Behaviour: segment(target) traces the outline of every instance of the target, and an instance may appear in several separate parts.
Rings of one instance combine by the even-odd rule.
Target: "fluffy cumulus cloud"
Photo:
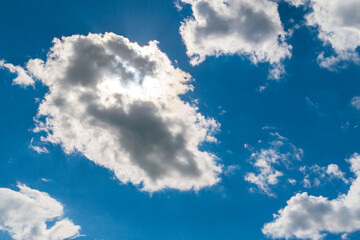
[[[204,61],[207,56],[227,54],[236,54],[248,57],[253,63],[264,62],[269,62],[272,66],[270,73],[272,78],[279,78],[284,71],[282,60],[291,56],[291,47],[285,41],[287,35],[283,28],[278,11],[278,5],[275,1],[263,0],[182,0],[182,2],[191,5],[193,16],[184,20],[181,25],[180,32],[187,49],[187,54],[191,59],[191,64],[196,65]]]
[[[325,45],[330,45],[334,51],[334,55],[326,55],[325,53],[321,53],[318,58],[320,65],[331,70],[335,70],[339,65],[343,65],[348,61],[352,61],[360,65],[360,58],[358,53],[358,49],[360,45],[360,6],[358,0],[310,0],[306,1],[298,0],[286,0],[289,2],[298,6],[302,4],[310,5],[312,11],[306,16],[307,24],[317,28],[319,32],[318,35],[319,39],[323,41]]]
[[[270,134],[276,139],[269,143],[269,148],[261,148],[260,150],[256,150],[252,148],[247,145],[245,147],[252,151],[250,159],[251,163],[257,171],[255,172],[250,172],[246,173],[245,177],[245,181],[249,182],[256,185],[259,191],[270,196],[275,197],[275,193],[272,191],[271,186],[278,184],[280,177],[285,175],[280,171],[275,168],[282,165],[286,167],[290,166],[293,161],[300,161],[303,154],[303,150],[295,146],[291,143],[284,137],[283,137],[276,132]],[[291,184],[295,184],[297,182],[293,179],[289,179]]]
[[[208,152],[199,150],[199,146],[204,142],[215,142],[213,135],[219,129],[219,125],[213,118],[206,118],[198,112],[197,107],[181,100],[180,96],[193,88],[189,83],[191,76],[179,69],[174,67],[166,55],[159,50],[155,41],[146,46],[141,46],[113,33],[91,34],[87,36],[75,35],[54,40],[54,44],[49,53],[46,61],[35,59],[30,60],[26,66],[27,73],[44,83],[49,89],[38,109],[36,131],[45,131],[46,135],[42,140],[56,144],[61,144],[66,153],[79,152],[95,163],[111,170],[122,183],[132,182],[143,190],[152,192],[165,188],[173,188],[181,190],[198,189],[218,183],[221,170],[216,157]]]
[[[35,190],[32,189],[23,185],[18,185],[20,192],[5,188],[0,188],[0,230],[8,232],[13,239],[18,240],[55,240],[72,239],[79,236],[80,226],[74,225],[72,221],[63,217],[63,208],[62,204],[52,198],[46,193]],[[51,227],[46,226],[51,222]]]
[[[266,235],[273,238],[285,238],[287,239],[295,237],[301,239],[311,239],[316,240],[323,239],[327,233],[338,234],[342,234],[346,238],[347,234],[360,230],[360,154],[354,154],[348,161],[351,165],[351,171],[356,175],[356,179],[352,183],[348,192],[339,196],[338,198],[330,200],[326,197],[320,196],[319,197],[308,195],[308,193],[299,193],[294,196],[287,202],[287,206],[279,211],[275,216],[274,222],[266,223],[262,231]]]

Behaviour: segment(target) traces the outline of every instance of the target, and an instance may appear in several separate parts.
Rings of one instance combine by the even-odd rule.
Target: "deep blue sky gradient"
[[[199,99],[200,111],[206,116],[215,117],[222,125],[218,144],[206,144],[203,148],[214,152],[222,161],[225,166],[239,165],[240,169],[230,176],[223,176],[222,182],[215,186],[196,193],[165,190],[152,195],[139,191],[136,187],[119,183],[111,172],[94,164],[77,153],[67,157],[59,146],[47,146],[50,153],[39,155],[28,147],[32,138],[38,141],[40,135],[32,132],[38,104],[34,99],[43,97],[47,89],[38,83],[35,89],[29,87],[25,89],[11,84],[14,75],[0,70],[0,187],[16,188],[16,183],[21,182],[32,188],[47,192],[65,205],[66,216],[82,227],[82,233],[87,236],[78,239],[124,239],[169,240],[228,239],[258,240],[266,239],[261,232],[263,224],[272,220],[272,214],[284,206],[289,198],[299,191],[307,191],[311,194],[335,197],[341,192],[346,192],[349,187],[337,180],[319,188],[303,189],[301,185],[291,186],[284,177],[279,185],[274,188],[279,198],[270,198],[265,195],[249,192],[250,185],[243,180],[245,173],[253,169],[248,161],[250,152],[243,147],[246,142],[255,147],[266,147],[268,132],[261,129],[265,126],[273,126],[294,145],[305,150],[302,165],[325,165],[335,163],[350,176],[349,165],[343,160],[355,152],[360,152],[359,142],[360,128],[352,128],[360,123],[360,112],[350,105],[351,98],[360,94],[360,67],[350,64],[347,68],[332,72],[320,68],[316,62],[317,55],[325,48],[317,38],[317,31],[303,26],[296,30],[289,42],[293,47],[292,58],[285,62],[287,74],[280,82],[267,80],[268,64],[254,65],[242,57],[232,56],[210,57],[199,66],[193,67],[189,65],[185,47],[178,32],[181,20],[191,13],[188,7],[179,13],[175,7],[173,1],[157,0],[99,1],[88,0],[66,1],[22,1],[0,0],[0,58],[17,65],[23,65],[31,58],[45,58],[53,38],[78,34],[114,32],[142,45],[151,40],[158,40],[160,49],[167,54],[174,64],[194,77],[195,90],[183,99]],[[303,20],[304,10],[289,7],[285,4],[280,4],[281,18],[286,28],[291,27],[290,17],[300,24]],[[264,92],[257,91],[258,87],[265,84],[270,84]],[[0,239],[7,239],[6,234],[0,233]],[[352,234],[350,239],[356,239],[360,234]],[[331,236],[326,239],[340,239],[340,236]],[[220,116],[220,107],[227,112]],[[40,179],[45,177],[50,182],[45,182]],[[315,104],[308,104],[307,97]],[[262,139],[265,145],[257,144]]]

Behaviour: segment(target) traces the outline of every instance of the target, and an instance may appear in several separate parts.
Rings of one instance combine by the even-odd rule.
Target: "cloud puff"
[[[28,73],[43,82],[50,89],[38,108],[36,131],[45,131],[48,135],[42,140],[61,145],[66,153],[79,152],[95,163],[113,171],[118,179],[125,184],[129,182],[140,186],[143,190],[152,192],[165,188],[173,188],[181,190],[198,189],[218,183],[221,166],[217,163],[217,158],[211,153],[199,150],[199,146],[204,142],[215,142],[213,135],[219,128],[219,124],[212,118],[206,118],[198,112],[197,107],[183,101],[180,96],[193,88],[188,82],[192,77],[178,68],[174,68],[167,56],[158,49],[157,42],[150,42],[148,46],[141,46],[113,33],[91,34],[87,36],[74,35],[55,40],[45,62],[39,59],[31,59],[26,66]]]
[[[16,74],[17,76],[13,81],[13,83],[19,85],[23,86],[34,85],[34,81],[32,78],[22,67],[18,66],[14,66],[14,65],[10,63],[6,63],[4,60],[0,60],[0,69],[6,69],[12,73]]]
[[[295,146],[291,143],[284,137],[283,137],[276,132],[270,134],[276,139],[270,142],[270,148],[263,148],[258,151],[250,148],[250,149],[252,152],[250,159],[251,163],[257,171],[257,173],[251,172],[246,173],[245,177],[245,181],[255,184],[260,191],[261,192],[269,196],[273,197],[277,196],[273,192],[271,188],[272,185],[276,185],[279,181],[279,178],[284,174],[275,168],[275,166],[284,165],[289,166],[293,160],[300,161],[303,154],[303,150]],[[293,184],[297,181],[288,181]],[[247,145],[246,148],[249,148]]]
[[[330,178],[336,178],[341,180],[345,182],[346,183],[348,183],[348,181],[345,177],[345,176],[344,172],[342,172],[337,164],[329,164],[326,169],[326,174],[329,175]]]
[[[357,109],[360,110],[360,97],[358,96],[356,96],[352,98],[351,101],[351,105]]]
[[[278,211],[273,222],[267,223],[262,230],[265,235],[274,238],[284,238],[288,239],[294,237],[302,239],[309,239],[318,240],[326,237],[326,232],[334,234],[342,234],[346,237],[348,233],[360,230],[360,155],[356,153],[347,161],[351,164],[351,171],[356,175],[356,179],[353,181],[347,194],[341,194],[338,198],[331,200],[322,196],[319,197],[308,195],[308,193],[298,193],[289,200],[285,208]]]
[[[20,191],[18,192],[5,188],[0,188],[0,230],[8,232],[13,239],[18,240],[59,240],[78,237],[79,236],[80,226],[75,225],[67,218],[63,218],[63,206],[59,202],[52,198],[46,193],[34,190],[24,185],[18,185]],[[47,223],[54,223],[51,227],[47,227]]]
[[[196,65],[204,61],[207,56],[218,56],[224,54],[236,54],[248,57],[253,63],[264,62],[269,62],[273,68],[270,72],[271,78],[279,78],[284,71],[282,60],[291,56],[291,46],[285,42],[286,34],[281,23],[276,2],[267,0],[182,0],[182,2],[191,5],[193,16],[184,20],[181,25],[180,32],[187,49],[187,54],[191,59],[191,64]]]
[[[49,153],[49,151],[45,148],[47,147],[40,147],[36,145],[33,144],[34,138],[32,138],[30,142],[29,148],[35,151],[39,154],[45,153]]]
[[[324,52],[319,55],[318,59],[320,66],[333,70],[342,65],[348,61],[352,61],[360,65],[360,58],[357,49],[360,45],[360,15],[358,14],[360,11],[360,6],[358,0],[334,0],[330,1],[326,0],[314,0],[304,1],[286,0],[295,5],[310,3],[312,10],[306,17],[307,25],[317,27],[318,31],[319,31],[318,36],[326,45],[329,45],[334,49],[335,55],[325,56]]]
[[[330,164],[326,167],[321,167],[315,164],[315,165],[309,167],[307,166],[303,166],[299,168],[299,172],[300,170],[305,176],[303,182],[303,184],[305,188],[309,188],[313,186],[317,186],[321,185],[324,181],[330,181],[334,179],[338,179],[343,181],[345,184],[349,184],[349,180],[345,178],[345,173],[341,171],[341,170],[337,164]]]
[[[303,5],[309,2],[309,0],[285,0],[285,2],[289,3],[291,5],[298,7]]]

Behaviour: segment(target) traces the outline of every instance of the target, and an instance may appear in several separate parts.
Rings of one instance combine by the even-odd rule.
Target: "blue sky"
[[[81,228],[74,236],[81,239],[264,239],[293,237],[297,239],[320,239],[317,233],[326,234],[325,239],[359,239],[359,217],[355,214],[347,217],[349,229],[338,224],[343,213],[322,211],[320,205],[314,205],[315,210],[319,210],[323,224],[316,227],[306,227],[307,220],[314,221],[311,211],[305,215],[294,210],[293,215],[301,217],[303,226],[300,230],[287,225],[297,223],[286,214],[274,219],[273,214],[289,205],[288,200],[304,192],[316,197],[323,196],[329,199],[324,205],[326,209],[337,209],[332,199],[337,199],[339,194],[344,194],[359,181],[355,167],[359,157],[353,154],[360,151],[358,141],[360,134],[360,112],[353,100],[360,95],[360,68],[357,57],[344,57],[335,66],[321,67],[318,56],[323,52],[326,56],[346,56],[359,54],[360,25],[351,26],[358,35],[354,42],[355,49],[341,49],[334,43],[320,39],[321,23],[311,27],[305,16],[313,12],[320,0],[301,1],[305,6],[290,6],[297,1],[282,1],[258,0],[260,5],[267,1],[277,7],[284,32],[293,31],[293,35],[286,35],[286,43],[292,46],[291,57],[285,57],[275,62],[284,66],[285,71],[279,79],[270,79],[271,57],[256,64],[248,57],[249,53],[237,51],[227,54],[219,45],[220,56],[208,53],[202,63],[192,66],[186,49],[199,42],[186,43],[178,30],[185,18],[194,19],[191,7],[196,8],[197,2],[188,1],[180,2],[181,10],[176,7],[174,1],[123,0],[119,1],[4,1],[0,1],[0,59],[25,70],[36,82],[31,86],[22,86],[13,82],[16,74],[6,70],[6,65],[0,72],[0,187],[20,193],[16,185],[23,184],[55,199],[63,206],[63,213],[45,219],[48,228],[65,217]],[[218,142],[201,141],[192,154],[212,153],[197,160],[220,166],[222,173],[210,172],[211,178],[186,182],[187,177],[167,178],[158,186],[146,175],[138,185],[130,175],[128,184],[113,172],[119,168],[105,167],[106,155],[90,152],[94,145],[67,154],[65,145],[72,139],[63,137],[58,144],[40,138],[48,136],[45,131],[34,132],[38,110],[46,95],[59,89],[46,82],[57,72],[51,72],[51,76],[39,77],[25,65],[31,58],[45,61],[54,39],[64,36],[98,34],[111,32],[143,47],[153,40],[158,41],[158,51],[166,54],[172,65],[192,76],[193,91],[177,94],[182,103],[197,104],[196,111],[207,119],[214,119],[220,127],[214,135]],[[272,183],[264,169],[255,167],[269,149],[275,161],[265,167],[270,171],[278,170],[282,174]],[[49,236],[23,235],[4,230],[0,235],[0,239],[56,239]],[[248,173],[256,173],[268,185],[270,193],[245,178]],[[329,164],[336,164],[345,177],[327,172]],[[14,207],[16,214],[28,216],[35,213]],[[11,228],[5,217],[0,222],[0,229]],[[48,153],[37,153],[31,146],[45,147]],[[218,43],[229,33],[215,32]],[[92,134],[112,124],[95,125]],[[264,224],[274,222],[267,234],[262,231]],[[169,104],[169,111],[179,117],[184,116]],[[243,4],[243,0],[229,1],[229,7]],[[357,1],[346,0],[347,5],[359,8]],[[63,108],[51,117],[60,119]],[[333,5],[341,9],[341,1],[333,0]],[[359,210],[343,203],[351,213]],[[48,115],[40,116],[40,122],[49,117],[51,110],[47,110]],[[360,202],[359,195],[349,201]],[[48,134],[57,133],[50,126]],[[258,24],[250,27],[256,33]],[[74,101],[73,109],[81,108]],[[164,157],[162,164],[172,160]],[[294,184],[289,183],[289,179],[297,180]],[[125,141],[120,145],[127,150]],[[340,31],[342,25],[332,31]],[[19,222],[20,226],[31,224]],[[0,197],[3,207],[6,202]],[[86,140],[80,144],[91,144]],[[265,85],[263,92],[258,89]],[[144,157],[153,153],[145,152]],[[277,224],[282,219],[284,224]]]

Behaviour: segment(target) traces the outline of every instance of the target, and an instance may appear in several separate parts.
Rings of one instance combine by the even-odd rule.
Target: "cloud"
[[[35,131],[46,131],[46,137],[42,140],[61,145],[66,153],[80,152],[90,160],[114,172],[117,178],[124,183],[132,183],[139,186],[143,190],[151,192],[167,188],[183,190],[198,189],[216,184],[219,180],[218,176],[221,172],[221,167],[217,162],[217,157],[208,152],[199,150],[199,146],[204,142],[217,142],[213,135],[219,129],[219,125],[213,118],[206,118],[198,112],[197,107],[181,100],[180,96],[191,90],[192,86],[188,83],[191,79],[190,75],[173,66],[167,56],[158,49],[156,41],[142,47],[121,36],[111,33],[105,34],[91,34],[87,36],[75,35],[55,40],[45,62],[39,59],[30,59],[26,66],[27,72],[44,83],[50,89],[38,108]]]
[[[358,96],[356,96],[352,98],[351,101],[351,105],[357,109],[360,110],[360,97]]]
[[[301,160],[303,154],[303,150],[295,146],[291,143],[284,137],[275,132],[270,133],[276,139],[268,144],[271,146],[268,148],[263,148],[258,151],[253,148],[250,148],[246,145],[245,147],[252,151],[250,159],[251,163],[257,171],[257,173],[253,172],[247,172],[244,180],[256,185],[260,192],[272,197],[276,197],[276,194],[272,192],[271,186],[278,184],[280,177],[284,175],[281,171],[278,170],[274,167],[277,166],[284,165],[285,167],[289,166],[292,162],[294,160],[298,161]],[[291,184],[295,183],[290,181]]]
[[[309,2],[309,0],[285,0],[285,2],[289,3],[291,5],[298,7],[303,5]]]
[[[344,172],[341,171],[338,165],[334,164],[329,164],[327,167],[326,172],[330,177],[331,178],[336,178],[341,180],[345,182],[346,183],[348,183],[348,181],[345,177],[345,176]]]
[[[39,154],[45,153],[49,153],[49,152],[46,147],[42,147],[34,145],[33,144],[34,138],[32,138],[30,142],[29,148],[35,151]]]
[[[334,51],[333,55],[326,56],[324,52],[318,56],[318,61],[321,66],[330,70],[335,70],[339,67],[346,66],[347,61],[352,61],[357,64],[360,64],[360,58],[357,49],[360,45],[360,15],[358,14],[360,11],[360,6],[358,0],[334,0],[330,1],[324,0],[314,0],[304,1],[286,0],[294,5],[298,6],[301,4],[305,4],[310,6],[312,10],[306,17],[307,25],[317,28],[319,32],[318,35],[319,39],[322,40],[325,45],[330,45]]]
[[[327,233],[338,234],[343,234],[345,240],[348,233],[360,230],[360,207],[359,203],[360,199],[360,155],[356,153],[347,161],[351,164],[351,171],[356,175],[356,179],[353,181],[347,194],[341,194],[337,199],[330,200],[326,197],[320,196],[318,197],[309,195],[306,192],[297,194],[288,201],[286,207],[278,211],[273,222],[265,224],[262,230],[265,235],[274,238],[284,238],[288,239],[294,237],[302,239],[311,239],[316,240],[323,239]]]
[[[6,69],[12,73],[16,74],[17,76],[13,81],[13,83],[19,85],[23,86],[34,85],[34,81],[32,78],[22,67],[18,66],[14,66],[14,65],[10,63],[6,63],[4,60],[0,60],[0,69]]]
[[[293,185],[295,185],[297,181],[294,179],[288,179],[288,182]]]
[[[207,56],[217,56],[225,54],[235,55],[235,54],[247,57],[254,63],[263,62],[269,62],[272,66],[270,73],[270,77],[275,78],[279,78],[284,71],[282,61],[287,58],[291,57],[291,46],[286,43],[286,34],[281,23],[277,7],[277,3],[269,0],[228,0],[224,1],[216,0],[182,0],[182,2],[191,5],[193,16],[184,20],[181,25],[180,32],[187,49],[187,54],[191,59],[190,63],[195,66],[204,61]]]
[[[235,174],[236,172],[237,171],[241,169],[242,168],[238,165],[230,165],[226,167],[225,167],[223,171],[224,175],[227,176],[231,176]]]
[[[24,185],[18,185],[19,192],[4,188],[0,188],[0,230],[8,232],[13,239],[18,240],[59,240],[73,238],[79,236],[80,226],[74,225],[72,221],[67,218],[64,218],[63,208],[62,204],[52,198],[46,193],[34,190]],[[53,223],[51,227],[46,226],[49,223]]]
[[[317,187],[321,185],[325,181],[331,181],[334,179],[338,179],[342,181],[346,184],[348,184],[349,180],[345,178],[345,173],[341,171],[341,170],[338,165],[334,164],[330,164],[326,167],[321,167],[316,164],[314,165],[309,167],[307,166],[303,166],[299,168],[299,172],[300,170],[305,176],[303,182],[304,187],[307,188],[312,188],[310,187],[315,186]]]

